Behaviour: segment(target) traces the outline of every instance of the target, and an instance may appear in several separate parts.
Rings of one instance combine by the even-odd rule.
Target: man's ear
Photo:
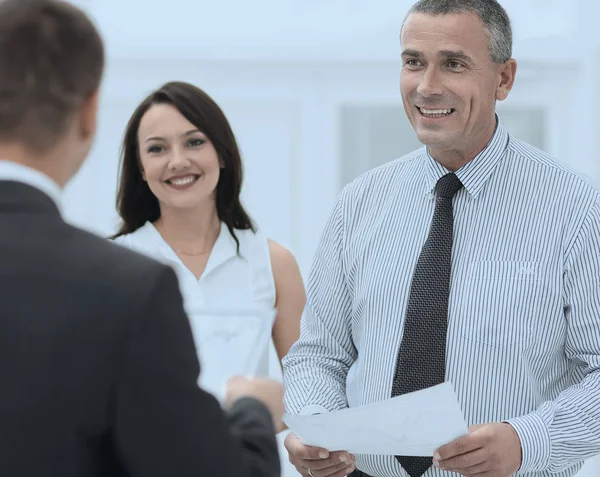
[[[80,108],[79,121],[79,129],[82,139],[89,139],[95,135],[97,124],[97,117],[99,105],[99,90],[96,90],[84,100]]]
[[[511,59],[500,67],[500,78],[496,93],[496,100],[501,101],[505,100],[508,96],[514,84],[517,68],[517,64],[515,59]]]

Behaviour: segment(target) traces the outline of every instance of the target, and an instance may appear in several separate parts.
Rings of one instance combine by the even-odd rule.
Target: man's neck
[[[48,177],[58,185],[62,190],[67,182],[66,176],[58,166],[61,162],[56,159],[56,154],[38,155],[34,154],[21,144],[15,143],[0,143],[0,159],[33,169],[43,174]]]
[[[428,147],[429,153],[433,159],[451,172],[455,172],[479,155],[488,145],[494,136],[497,126],[497,120],[495,120],[478,141],[473,143],[470,147],[462,149],[448,149]]]

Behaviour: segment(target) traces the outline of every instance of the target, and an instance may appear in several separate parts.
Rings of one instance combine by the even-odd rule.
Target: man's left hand
[[[469,427],[469,434],[461,437],[439,448],[434,455],[434,464],[441,469],[459,473],[465,476],[490,477],[508,477],[517,472],[521,466],[522,456],[520,439],[512,426],[507,423],[492,423]]]

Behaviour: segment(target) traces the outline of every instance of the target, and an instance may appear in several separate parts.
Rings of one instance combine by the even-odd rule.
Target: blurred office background
[[[364,171],[405,154],[420,146],[403,112],[398,86],[400,66],[399,28],[412,0],[139,0],[81,0],[73,2],[87,10],[100,26],[108,46],[108,65],[104,84],[98,136],[91,157],[66,192],[65,213],[69,221],[107,237],[115,231],[118,221],[115,206],[119,148],[125,123],[139,101],[154,88],[171,79],[191,82],[207,91],[223,107],[239,140],[245,165],[244,200],[251,214],[266,233],[294,252],[305,278],[323,226],[340,188]],[[570,166],[600,181],[600,36],[596,34],[600,4],[594,0],[500,0],[512,17],[514,32],[514,55],[519,64],[516,85],[508,100],[498,105],[499,114],[510,132],[544,150]],[[590,461],[579,475],[583,477],[600,476],[600,459]],[[285,477],[295,475],[287,468]]]

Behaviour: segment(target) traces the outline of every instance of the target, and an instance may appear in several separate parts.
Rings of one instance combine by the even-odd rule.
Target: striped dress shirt
[[[500,122],[487,148],[455,173],[464,185],[454,198],[454,238],[448,320],[446,378],[454,387],[468,424],[509,421],[521,439],[523,459],[519,475],[534,477],[568,477],[578,472],[583,460],[600,452],[600,191],[592,183],[535,148],[509,135]],[[447,171],[423,149],[366,173],[347,185],[339,196],[320,241],[307,286],[307,303],[301,326],[301,337],[283,361],[287,411],[291,413],[318,413],[377,402],[390,398],[397,354],[402,338],[404,317],[413,272],[434,212],[434,185]],[[407,476],[393,456],[357,455],[357,468],[375,477]],[[431,467],[425,477],[448,477],[454,474]]]

